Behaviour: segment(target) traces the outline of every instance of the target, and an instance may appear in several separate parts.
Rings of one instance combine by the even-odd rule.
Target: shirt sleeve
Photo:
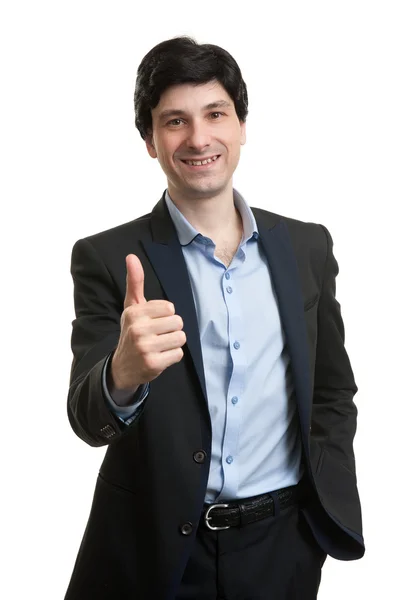
[[[121,421],[128,425],[132,423],[139,414],[143,408],[144,402],[149,394],[150,384],[146,383],[139,386],[136,392],[130,396],[130,401],[131,403],[126,406],[121,406],[116,404],[115,400],[109,392],[107,385],[107,372],[108,364],[111,358],[111,353],[106,360],[102,372],[102,386],[105,398],[110,409]],[[124,395],[122,397],[122,402],[126,401]]]

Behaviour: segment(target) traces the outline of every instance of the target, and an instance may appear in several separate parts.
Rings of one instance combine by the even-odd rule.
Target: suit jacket
[[[138,598],[166,600],[174,598],[192,548],[205,497],[211,453],[211,428],[196,313],[185,260],[163,196],[151,212],[131,222],[78,241],[73,248],[72,265],[76,318],[73,323],[72,346],[74,356],[68,400],[68,416],[74,432],[90,446],[108,446],[98,475],[90,514],[65,600]],[[336,558],[346,560],[359,558],[364,554],[359,496],[357,489],[353,448],[357,411],[352,399],[357,389],[344,344],[344,330],[339,304],[335,298],[335,280],[339,268],[333,255],[331,234],[322,226],[292,219],[252,207],[277,294],[281,318],[291,359],[307,483],[311,493],[303,510],[316,538],[325,551]],[[118,342],[126,279],[125,256],[134,252],[140,259],[145,271],[145,299],[168,299],[182,318],[187,339],[182,360],[168,368],[150,384],[150,392],[141,415],[128,427],[113,415],[104,398],[102,387],[102,369],[107,356],[114,350]],[[199,449],[207,455],[203,462],[198,462]]]

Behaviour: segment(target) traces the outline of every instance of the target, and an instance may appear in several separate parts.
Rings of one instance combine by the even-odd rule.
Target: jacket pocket
[[[104,476],[100,473],[98,475],[98,480],[104,484],[106,486],[107,486],[115,491],[120,492],[122,492],[134,496],[136,495],[134,491],[116,483],[114,483],[110,481]]]
[[[304,312],[308,311],[309,310],[316,305],[317,302],[319,297],[319,294],[316,294],[314,297],[307,301],[304,305]]]
[[[317,476],[319,474],[322,468],[325,451],[322,449],[319,456],[317,463],[315,472]]]

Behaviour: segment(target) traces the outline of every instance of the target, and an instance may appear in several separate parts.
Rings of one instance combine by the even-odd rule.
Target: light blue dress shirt
[[[229,267],[214,255],[215,243],[197,231],[180,212],[166,191],[165,201],[176,229],[187,266],[196,309],[203,359],[208,403],[212,426],[212,455],[205,503],[245,498],[297,484],[303,474],[301,463],[301,445],[294,388],[290,367],[290,359],[279,314],[276,295],[265,255],[258,241],[259,236],[254,215],[240,194],[234,189],[234,202],[243,220],[243,237]],[[111,400],[106,388],[109,403],[116,415],[127,423],[133,421],[146,398],[150,401],[150,387],[147,383],[140,391],[137,402],[130,406],[120,408]]]

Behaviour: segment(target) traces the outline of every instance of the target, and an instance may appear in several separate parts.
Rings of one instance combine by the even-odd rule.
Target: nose
[[[203,122],[197,121],[193,121],[190,126],[188,130],[188,134],[186,142],[188,147],[198,152],[207,147],[210,146],[211,138],[209,130],[208,125]]]

